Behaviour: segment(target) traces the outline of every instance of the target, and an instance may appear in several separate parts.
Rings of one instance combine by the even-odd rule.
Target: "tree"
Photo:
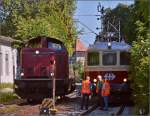
[[[76,38],[76,30],[73,19],[73,15],[75,8],[75,1],[73,0],[14,0],[16,1],[10,0],[3,0],[2,5],[2,12],[3,12],[1,17],[2,29],[2,34],[8,36],[10,36],[18,40],[24,41],[25,40],[35,36],[42,35],[54,37],[59,39],[64,42],[67,47],[70,54],[71,54],[73,50],[72,48]]]
[[[76,82],[81,82],[82,78],[83,80],[84,74],[84,68],[82,62],[79,61],[75,63],[74,62],[73,67],[74,73],[76,78]]]
[[[119,22],[120,19],[120,26],[121,32],[121,36],[125,38],[124,39],[129,43],[133,43],[131,42],[137,38],[133,38],[135,37],[135,30],[134,32],[135,26],[133,18],[133,12],[134,14],[133,10],[134,6],[133,5],[127,6],[129,5],[119,4],[116,8],[112,9],[108,8],[105,10],[105,14],[103,18],[103,27],[104,27],[103,31],[105,32],[109,31],[107,32],[114,32],[114,29],[113,28],[109,26],[109,30],[108,27],[108,21],[112,23],[111,24],[115,25],[119,25],[118,21]],[[130,29],[129,27],[130,24]]]
[[[150,22],[150,17],[148,17],[148,2],[149,4],[148,0],[139,1],[139,0],[135,2],[135,6],[134,10],[135,12],[134,17],[136,21],[135,23],[136,27],[135,26],[136,36],[134,37],[138,38],[133,42],[133,46],[131,50],[131,60],[132,58],[131,65],[131,73],[132,71],[131,77],[131,81],[134,83],[131,83],[133,90],[133,99],[135,103],[135,110],[137,114],[148,114],[149,112],[149,78],[150,60],[150,31],[148,25],[149,20]],[[139,7],[140,5],[140,9]]]

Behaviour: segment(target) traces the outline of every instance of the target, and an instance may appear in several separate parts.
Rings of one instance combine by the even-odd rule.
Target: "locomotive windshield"
[[[62,50],[62,45],[58,43],[48,42],[48,48],[56,49],[57,50]]]
[[[90,66],[99,65],[99,52],[89,52],[88,55],[88,65]]]
[[[102,62],[103,60],[103,65],[116,65],[117,61],[117,56],[116,52],[104,52],[103,54],[103,58]]]
[[[130,53],[126,52],[120,52],[120,65],[129,65],[130,63]]]

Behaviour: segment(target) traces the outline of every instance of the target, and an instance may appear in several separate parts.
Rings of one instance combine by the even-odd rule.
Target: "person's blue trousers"
[[[108,96],[103,96],[104,104],[104,110],[108,110]]]

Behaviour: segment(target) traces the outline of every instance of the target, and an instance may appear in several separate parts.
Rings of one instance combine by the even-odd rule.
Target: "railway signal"
[[[53,84],[53,95],[52,93],[53,97],[53,103],[52,101],[53,105],[53,106],[50,110],[51,114],[55,114],[57,110],[56,111],[55,104],[55,99],[56,95],[55,97],[56,87],[56,81],[55,77],[56,73],[55,72],[56,70],[55,59],[53,59],[53,72],[50,73],[51,78],[52,76]]]

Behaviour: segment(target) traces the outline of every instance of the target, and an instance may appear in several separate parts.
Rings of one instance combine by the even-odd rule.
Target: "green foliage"
[[[18,99],[18,96],[16,94],[12,93],[0,93],[0,103],[5,103],[11,101],[15,99]]]
[[[80,82],[83,78],[84,74],[84,68],[82,63],[81,62],[77,62],[73,64],[73,68],[76,79],[76,82]]]
[[[41,35],[49,36],[58,38],[59,39],[64,42],[68,49],[70,54],[71,54],[73,50],[72,48],[76,38],[76,34],[77,34],[73,19],[73,15],[75,8],[75,0],[49,0],[51,1],[43,0],[30,1],[28,0],[14,0],[16,1],[8,0],[3,0],[2,5],[3,10],[3,14],[1,15],[2,33],[3,35],[10,36],[18,40],[24,41],[24,40]]]
[[[131,66],[131,70],[132,74],[130,75],[133,83],[131,83],[131,84],[133,91],[133,99],[135,103],[135,110],[137,114],[140,114],[141,110],[143,114],[148,114],[149,110],[149,77],[150,71],[149,73],[150,65],[150,31],[147,24],[150,19],[148,18],[147,14],[146,9],[148,9],[148,1],[146,0],[142,0],[144,1],[137,1],[135,4],[135,18],[137,21],[135,22],[136,28],[135,27],[136,35],[137,40],[133,42],[133,46],[131,50],[131,59],[132,57]],[[143,6],[139,8],[138,6],[143,4],[145,6]],[[140,17],[138,18],[137,16],[142,16],[142,18]],[[141,11],[143,12],[141,15]]]
[[[120,19],[121,36],[125,37],[123,38],[126,39],[127,42],[132,43],[132,41],[136,39],[135,36],[135,30],[134,32],[135,27],[133,15],[134,15],[133,8],[134,8],[133,5],[130,6],[122,4],[119,4],[116,8],[112,9],[109,8],[105,10],[105,14],[103,20],[104,18],[103,24],[104,22],[104,30],[102,31],[108,31],[113,32],[117,30],[115,30],[111,27],[110,26],[108,30],[108,21],[112,23],[114,25],[118,25],[119,22],[118,22]],[[130,24],[130,29],[129,27]]]
[[[146,39],[138,42],[134,42],[133,47],[131,52],[132,58],[132,75],[131,75],[133,83],[131,84],[133,89],[134,100],[135,104],[136,111],[137,113],[141,109],[145,109],[145,113],[148,113],[149,107],[149,77],[150,61],[150,57],[148,52],[150,49],[150,39]],[[138,39],[142,38],[143,39],[140,35]]]
[[[15,37],[16,36],[18,38],[20,38],[20,40],[25,40],[29,38],[35,37],[39,35],[52,36],[53,29],[51,27],[50,23],[45,19],[41,19],[37,17],[36,19],[31,19],[27,20],[23,19],[23,18],[18,21],[16,33]]]

